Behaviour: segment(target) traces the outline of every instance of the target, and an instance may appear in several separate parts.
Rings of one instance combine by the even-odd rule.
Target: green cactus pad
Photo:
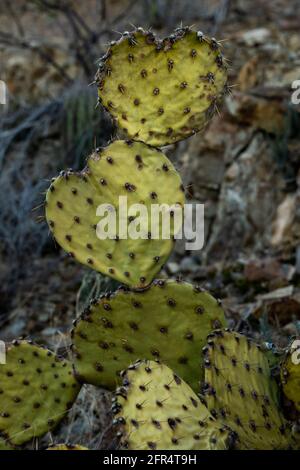
[[[296,349],[292,345],[284,360],[281,365],[281,378],[282,388],[285,395],[290,401],[292,401],[296,409],[300,412],[300,365],[299,361],[300,357],[300,345]]]
[[[186,282],[158,280],[154,282],[147,290],[136,292],[121,289],[114,294],[102,297],[91,305],[82,315],[80,321],[75,322],[75,327],[72,332],[75,369],[82,381],[110,389],[114,389],[119,380],[119,372],[129,364],[140,358],[151,359],[159,359],[168,365],[190,385],[195,391],[199,391],[200,369],[202,365],[201,349],[206,342],[207,334],[217,326],[225,325],[224,313],[218,301],[209,294]]]
[[[0,366],[0,424],[1,438],[9,444],[20,445],[28,441],[32,438],[40,436],[53,429],[66,414],[78,394],[80,387],[74,377],[71,364],[64,360],[60,359],[52,352],[24,341],[17,341],[7,346],[6,364]]]
[[[59,444],[51,446],[45,450],[56,451],[83,451],[90,450],[87,448],[79,445],[63,444]]]
[[[7,440],[0,438],[0,451],[4,451],[15,450],[15,448],[10,444],[9,443]]]
[[[169,37],[163,40],[158,40],[153,33],[140,28],[130,33],[124,33],[120,40],[112,43],[107,53],[102,59],[96,78],[100,101],[115,119],[119,127],[131,138],[145,142],[155,146],[161,146],[184,139],[196,133],[204,127],[216,108],[216,103],[224,92],[227,76],[224,60],[219,50],[218,42],[188,28],[179,28]]]
[[[145,287],[159,271],[171,252],[174,242],[173,237],[178,228],[174,226],[172,215],[173,207],[184,208],[184,193],[180,177],[171,163],[163,153],[140,142],[124,141],[115,141],[107,147],[91,155],[85,170],[78,174],[70,172],[62,174],[52,182],[46,197],[46,217],[53,235],[60,245],[80,262],[117,280],[134,287]],[[143,228],[145,239],[123,239],[117,222],[116,239],[99,239],[97,235],[97,224],[103,219],[95,214],[99,205],[104,204],[107,208],[114,206],[119,221],[119,196],[127,196],[128,210],[135,203],[143,204],[147,208],[148,218],[148,225]],[[151,231],[151,204],[163,205],[167,211],[171,221],[170,239],[162,239],[161,235],[162,219],[154,228],[159,230],[157,240]],[[129,210],[128,215],[129,225],[139,222]]]
[[[143,450],[226,450],[231,442],[231,434],[227,427],[215,421],[206,407],[188,385],[167,366],[154,361],[138,361],[122,374],[123,378],[123,386],[117,389],[116,398],[111,409],[115,415],[114,423],[121,426],[121,446],[126,449]]]
[[[226,424],[237,434],[237,448],[244,450],[249,449],[261,450],[286,449],[294,445],[294,440],[284,418],[279,409],[278,388],[275,379],[271,377],[268,359],[258,346],[246,337],[235,332],[216,330],[208,336],[208,343],[204,349],[205,357],[205,381],[203,389],[209,409],[212,415]]]

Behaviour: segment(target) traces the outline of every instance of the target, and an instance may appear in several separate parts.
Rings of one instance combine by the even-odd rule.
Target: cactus
[[[6,439],[2,439],[0,436],[0,451],[2,451],[15,450],[15,449]]]
[[[56,451],[84,451],[89,450],[89,449],[80,445],[64,444],[57,444],[49,447],[45,450]]]
[[[178,208],[182,209],[184,204],[184,193],[180,178],[171,163],[163,153],[140,142],[115,141],[107,147],[89,157],[87,167],[80,173],[65,172],[53,181],[46,195],[46,216],[53,235],[59,244],[72,256],[82,263],[117,280],[134,287],[144,287],[149,284],[168,257],[174,244],[173,236],[178,229],[177,222],[171,223],[170,239],[162,239],[161,232],[162,221],[158,222],[158,240],[151,233],[151,204],[168,204],[168,216],[172,217],[172,210]],[[128,196],[128,210],[133,203],[143,204],[147,209],[148,223],[142,224],[145,239],[123,239],[118,226],[113,239],[98,239],[96,230],[100,217],[96,215],[97,207],[103,203],[108,208],[112,205],[116,210],[118,220],[120,214],[119,203],[119,196]],[[139,222],[134,220],[134,215],[129,215],[129,222],[133,224]]]
[[[178,28],[172,36],[160,41],[153,34],[138,27],[134,32],[123,34],[120,40],[112,44],[102,60],[96,79],[99,91],[99,100],[110,113],[126,136],[136,140],[115,141],[103,149],[98,149],[89,157],[86,168],[80,173],[65,171],[53,180],[46,196],[46,215],[52,235],[68,253],[82,263],[132,288],[124,287],[91,302],[74,325],[71,335],[74,364],[61,359],[51,352],[25,341],[16,341],[7,347],[7,364],[0,366],[0,450],[11,450],[53,429],[72,405],[80,389],[79,381],[111,389],[118,385],[112,407],[121,447],[138,450],[169,450],[280,449],[299,448],[298,427],[287,422],[280,409],[279,389],[270,369],[277,368],[278,355],[268,343],[265,352],[243,335],[222,329],[226,322],[220,303],[199,288],[180,281],[160,280],[152,282],[171,252],[179,225],[173,214],[176,207],[182,209],[184,205],[184,191],[179,174],[164,154],[155,147],[177,142],[194,134],[204,127],[216,107],[216,101],[227,91],[225,61],[220,53],[218,42],[188,28]],[[300,412],[300,382],[298,365],[291,359],[296,351],[291,350],[281,366],[282,390]],[[116,220],[115,233],[104,240],[99,237],[99,205]],[[162,217],[154,225],[151,210],[153,204],[159,205],[173,221],[169,238],[162,236]],[[128,208],[135,204],[142,204],[149,218],[140,214],[122,213],[119,196],[126,196]],[[82,446],[65,444],[50,445],[47,450],[89,450]],[[127,235],[128,223],[135,227],[136,240]],[[202,394],[197,395],[200,380]]]
[[[52,352],[25,341],[17,341],[7,346],[6,364],[0,366],[0,422],[1,438],[9,445],[20,445],[28,441],[32,438],[40,436],[53,429],[59,421],[63,418],[78,394],[80,387],[73,376],[72,365],[56,356]]]
[[[159,41],[152,32],[139,28],[131,33],[125,32],[119,41],[113,42],[100,63],[100,67],[96,75],[96,80],[99,92],[99,100],[117,122],[118,125],[128,137],[156,146],[163,146],[187,138],[203,128],[216,108],[216,103],[224,92],[227,76],[227,72],[218,42],[188,28],[179,28],[169,37]]]
[[[218,302],[208,293],[188,283],[183,282],[158,280],[153,283],[149,289],[139,292],[120,289],[115,294],[104,296],[91,304],[90,308],[84,311],[80,321],[75,321],[75,327],[72,332],[75,369],[82,381],[113,389],[118,381],[119,370],[126,368],[128,364],[139,358],[152,359],[158,358],[175,370],[194,390],[199,391],[200,370],[202,366],[202,359],[200,352],[206,341],[207,334],[216,327],[221,327],[225,325],[224,313]]]
[[[216,330],[208,336],[208,343],[204,349],[205,359],[205,381],[203,389],[209,409],[212,415],[226,423],[237,434],[237,448],[244,450],[249,449],[263,450],[278,449],[285,449],[295,446],[295,441],[279,408],[278,387],[270,372],[268,359],[258,346],[246,337],[235,332]]]
[[[295,406],[296,410],[300,411],[300,366],[299,362],[300,352],[300,348],[299,343],[297,348],[292,345],[287,354],[281,365],[281,381],[282,387],[284,394]]]
[[[232,433],[224,426],[215,421],[205,406],[189,386],[170,369],[165,365],[152,361],[138,361],[122,374],[124,384],[116,391],[116,398],[113,403],[112,410],[115,415],[114,423],[120,426],[121,444],[122,448],[137,450],[225,450],[232,444]]]

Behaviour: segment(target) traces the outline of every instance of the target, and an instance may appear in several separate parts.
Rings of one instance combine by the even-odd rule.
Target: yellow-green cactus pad
[[[153,283],[149,289],[139,292],[134,292],[122,289],[111,295],[104,296],[91,304],[90,308],[85,311],[79,321],[75,320],[75,327],[72,332],[75,369],[82,381],[110,389],[114,389],[119,380],[120,371],[139,358],[152,359],[159,359],[168,365],[190,385],[195,391],[199,391],[200,372],[203,360],[201,349],[206,343],[206,336],[217,326],[221,327],[225,325],[224,313],[218,301],[213,298],[210,294],[186,282],[158,280]]]
[[[0,436],[0,451],[4,451],[15,450],[15,449],[6,439],[2,439]]]
[[[275,379],[271,375],[267,357],[258,346],[246,337],[235,332],[216,330],[208,336],[208,343],[204,349],[205,357],[205,381],[203,389],[209,409],[212,415],[230,427],[237,435],[236,447],[243,450],[255,450],[288,449],[295,443],[290,430],[279,408],[278,389]]]
[[[79,391],[80,387],[73,375],[72,365],[68,362],[59,358],[50,351],[24,341],[15,341],[7,347],[6,364],[0,366],[0,426],[1,438],[9,444],[20,445],[28,441],[32,438],[40,436],[53,429],[71,407]]]
[[[213,418],[204,404],[187,384],[167,366],[154,361],[138,361],[130,367],[123,375],[123,386],[117,390],[116,398],[111,410],[116,414],[114,423],[120,426],[121,444],[123,448],[135,450],[226,450],[232,443],[232,434],[225,425],[220,424]]]
[[[124,141],[115,141],[108,146],[90,156],[85,170],[77,174],[70,172],[63,173],[52,182],[46,197],[46,217],[53,235],[59,244],[72,256],[82,263],[117,280],[134,287],[145,287],[159,271],[171,252],[174,242],[173,237],[181,226],[182,218],[180,214],[184,205],[184,193],[180,177],[171,163],[163,153],[140,142]],[[115,209],[116,231],[109,234],[111,238],[101,239],[98,231],[99,227]],[[152,204],[159,206],[170,219],[170,237],[163,240],[162,231],[163,224],[161,216],[152,219]],[[137,233],[136,240],[129,234],[126,240],[127,233],[133,226],[144,238]],[[134,204],[139,204],[146,209],[146,216],[135,210]],[[127,204],[127,212],[124,204],[121,211],[119,205],[121,195]],[[100,206],[106,210],[97,216]],[[126,231],[118,224],[121,218]]]
[[[283,362],[281,366],[281,378],[282,388],[285,395],[290,401],[292,401],[296,409],[300,412],[300,346],[297,342],[298,347],[291,347]]]
[[[79,445],[63,444],[58,444],[52,446],[45,450],[56,451],[85,451],[90,450],[87,448]]]
[[[218,42],[188,28],[179,28],[169,37],[159,41],[153,33],[139,28],[131,33],[124,33],[119,41],[112,43],[107,53],[102,59],[96,78],[100,101],[115,119],[118,125],[130,139],[140,140],[155,146],[161,146],[184,139],[196,133],[204,127],[216,108],[216,103],[224,92],[227,76],[227,72]]]

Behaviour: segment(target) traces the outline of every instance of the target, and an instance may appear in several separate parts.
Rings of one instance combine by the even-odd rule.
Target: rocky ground
[[[206,238],[203,251],[187,253],[180,242],[161,274],[196,281],[222,299],[230,323],[238,330],[283,347],[300,331],[300,140],[300,107],[291,103],[292,81],[300,79],[300,9],[297,1],[234,0],[230,2],[204,2],[196,8],[193,1],[176,1],[177,7],[168,10],[168,2],[130,2],[113,0],[102,10],[100,1],[80,2],[79,10],[91,30],[101,33],[89,47],[78,51],[74,45],[74,31],[64,15],[37,10],[28,2],[16,1],[15,25],[11,28],[10,10],[0,7],[0,41],[1,77],[8,85],[11,96],[8,109],[0,111],[0,339],[9,340],[22,335],[64,350],[68,342],[67,333],[73,320],[90,296],[110,288],[107,281],[67,258],[51,239],[43,219],[43,192],[58,169],[82,166],[89,149],[108,140],[113,131],[105,115],[94,111],[95,90],[87,87],[96,68],[93,61],[105,50],[105,43],[133,24],[153,27],[162,36],[182,21],[221,39],[230,64],[231,94],[204,132],[165,150],[182,174],[188,199],[205,204]],[[85,387],[66,425],[71,440],[85,444],[93,438],[95,449],[112,445],[109,418],[106,414],[108,396],[90,387]],[[14,39],[4,36],[12,30]],[[79,54],[88,59],[86,67]],[[159,4],[159,8],[153,9],[150,4]],[[78,88],[84,99],[78,99]]]

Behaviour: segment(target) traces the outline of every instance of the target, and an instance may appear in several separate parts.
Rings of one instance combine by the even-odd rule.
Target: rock
[[[290,237],[291,233],[291,229],[295,218],[296,204],[296,194],[288,194],[280,204],[277,208],[275,219],[273,223],[271,243],[274,246],[279,246]]]
[[[282,84],[286,86],[290,87],[293,82],[300,79],[300,66],[295,66],[295,67],[288,71],[284,73],[284,74],[282,77]]]
[[[199,268],[199,264],[196,262],[194,258],[190,256],[187,256],[183,258],[180,264],[180,271],[185,272],[195,273],[197,272]]]
[[[258,67],[259,63],[259,58],[258,56],[254,56],[244,64],[239,73],[237,80],[237,82],[239,86],[239,90],[243,92],[247,91],[255,86],[259,83],[258,71],[259,71]]]
[[[48,44],[43,42],[32,44],[33,50],[22,50],[20,53],[15,51],[13,55],[9,55],[5,61],[5,66],[4,75],[1,77],[7,84],[9,92],[15,98],[25,101],[37,103],[43,100],[51,98],[59,93],[65,85],[65,80],[58,70],[57,70],[37,53],[35,49],[39,49],[44,54],[52,59],[72,80],[80,77],[80,70],[75,63],[75,59],[68,52],[63,50],[60,46],[56,47],[55,42]]]
[[[295,247],[296,248],[300,243],[300,182],[298,179],[298,191],[296,192],[295,199],[295,211],[294,215],[293,222],[289,227],[289,229],[285,232],[285,236],[284,240],[286,244],[287,244],[291,247]]]
[[[273,258],[266,258],[264,259],[257,259],[249,261],[245,266],[244,271],[244,275],[247,281],[251,282],[272,281],[277,280],[283,282],[287,282],[291,280],[295,272],[294,266],[286,264],[282,264],[277,260]]]
[[[289,323],[294,322],[300,318],[300,302],[296,295],[291,296],[293,297],[286,296],[279,298],[272,299],[266,298],[260,300],[253,311],[253,315],[257,318],[259,318],[264,315],[266,315],[269,323],[276,327],[281,326],[281,327]],[[275,291],[275,295],[278,295],[278,291]],[[291,292],[291,288],[288,292],[287,293]],[[270,294],[274,295],[274,292]]]
[[[49,337],[55,336],[57,333],[57,329],[58,328],[48,327],[46,328],[41,331],[41,335]]]
[[[27,330],[28,325],[26,315],[26,310],[20,307],[13,309],[10,313],[9,318],[10,316],[10,322],[5,326],[1,328],[1,339],[6,341],[10,341],[23,335]]]
[[[257,296],[257,299],[260,300],[266,300],[281,299],[286,297],[290,297],[293,294],[294,288],[291,284],[290,286],[279,288],[271,292],[265,294],[261,294]]]
[[[280,99],[272,98],[269,99],[239,92],[236,92],[226,98],[226,104],[229,114],[240,122],[251,126],[255,128],[264,130],[270,133],[279,134],[283,132],[287,110]]]
[[[299,276],[300,272],[300,246],[298,246],[296,250],[296,267],[295,265],[296,272]]]
[[[228,169],[226,172],[225,176],[228,182],[229,181],[233,181],[238,177],[239,173],[239,166],[235,161]]]
[[[251,254],[269,245],[272,231],[272,222],[275,215],[276,208],[283,198],[282,191],[285,186],[285,181],[283,176],[275,165],[272,150],[262,134],[257,133],[235,161],[228,169],[221,189],[216,217],[211,224],[211,232],[208,242],[204,247],[205,258],[211,262],[215,260],[230,260],[235,259],[243,252]]]
[[[39,314],[39,321],[44,323],[48,321],[51,317],[50,311],[49,313],[47,312],[43,312]],[[51,309],[51,313],[53,314],[54,310],[55,310],[54,305],[53,305]]]
[[[265,28],[257,28],[244,32],[240,37],[241,41],[245,43],[246,45],[251,47],[254,46],[261,45],[265,44],[267,40],[269,40],[271,36],[271,32],[269,29]]]
[[[283,329],[283,330],[287,335],[292,336],[297,336],[298,338],[300,331],[300,321],[294,321],[296,322],[291,322],[284,326]]]
[[[168,262],[166,266],[166,270],[172,275],[177,274],[179,271],[179,267],[178,263],[174,262]]]
[[[216,117],[210,124],[204,134],[197,134],[188,143],[186,151],[180,153],[178,165],[187,191],[190,195],[189,202],[195,201],[205,204],[205,239],[206,241],[217,213],[220,192],[227,166],[236,158],[239,153],[248,143],[251,138],[252,134],[251,130],[245,131],[240,125],[222,117]],[[184,254],[184,244],[176,242],[175,248],[179,254]]]

